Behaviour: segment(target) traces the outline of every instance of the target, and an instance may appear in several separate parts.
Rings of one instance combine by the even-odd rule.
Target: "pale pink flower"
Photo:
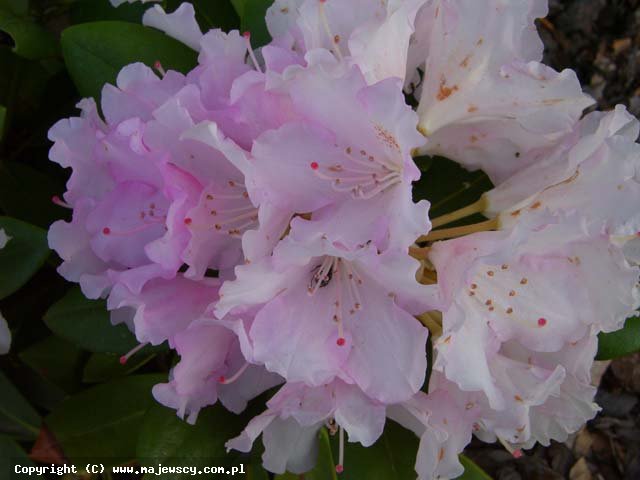
[[[381,2],[377,0],[361,0],[346,2],[335,0],[322,1],[316,0],[277,0],[267,11],[266,19],[269,30],[274,39],[274,43],[280,45],[290,43],[289,48],[303,55],[307,52],[320,48],[333,51],[336,56],[350,65],[357,65],[370,84],[389,78],[394,77],[404,81],[407,68],[407,59],[410,39],[414,29],[414,20],[419,9],[426,0],[392,0],[388,2]]]
[[[282,382],[279,376],[266,372],[263,367],[247,363],[240,351],[237,337],[234,333],[211,319],[201,318],[192,322],[187,329],[176,334],[174,344],[177,352],[181,357],[181,361],[171,370],[169,383],[156,385],[153,389],[153,395],[161,403],[177,410],[178,415],[192,424],[196,421],[199,411],[206,406],[215,404],[219,398],[224,406],[235,413],[240,413],[246,406],[247,402],[264,391]]]
[[[133,319],[137,339],[141,344],[150,343],[156,346],[168,340],[170,346],[173,347],[176,335],[186,329],[191,323],[204,315],[209,305],[217,300],[220,283],[218,279],[208,278],[197,281],[188,279],[180,274],[171,279],[152,279],[138,292],[132,291],[122,284],[117,284],[111,292],[108,301],[109,310],[121,309],[129,306],[135,313]]]
[[[283,83],[277,88],[285,89],[290,98],[297,120],[287,122],[279,128],[266,131],[255,140],[249,161],[243,167],[249,193],[260,205],[265,202],[279,209],[289,209],[292,213],[312,213],[312,219],[299,233],[313,236],[318,230],[351,249],[372,241],[381,250],[392,248],[406,249],[420,234],[429,231],[428,202],[422,201],[416,204],[412,200],[412,182],[421,176],[411,156],[412,151],[424,141],[415,129],[417,119],[414,112],[406,105],[398,81],[390,79],[369,87],[358,69],[346,67],[321,52],[309,57],[310,67],[295,66],[285,71]]]
[[[312,388],[300,383],[286,383],[267,403],[268,410],[251,420],[241,435],[227,442],[227,448],[250,453],[255,440],[262,434],[265,451],[262,458],[264,467],[271,472],[278,473],[290,472],[300,474],[312,469],[315,463],[317,454],[317,434],[319,429],[327,424],[332,431],[340,429],[340,448],[338,470],[343,466],[343,429],[348,433],[350,442],[358,442],[365,446],[371,446],[382,433],[385,421],[385,406],[366,396],[355,386],[338,380]]]
[[[582,338],[589,329],[612,331],[622,327],[626,318],[634,313],[640,302],[637,282],[639,269],[628,264],[620,250],[611,246],[608,236],[598,229],[590,228],[583,218],[575,214],[571,216],[553,216],[549,214],[531,218],[523,214],[524,219],[511,230],[483,232],[434,244],[429,256],[438,273],[438,282],[446,305],[447,325],[454,329],[465,324],[466,318],[482,318],[502,341],[514,339],[531,349],[539,351],[556,351],[564,344]]]
[[[387,407],[387,416],[413,432],[420,438],[415,467],[419,480],[430,480],[438,478],[457,478],[465,470],[459,461],[459,455],[471,440],[472,433],[481,415],[481,404],[478,400],[482,394],[462,392],[454,383],[448,381],[438,372],[434,370],[430,382],[428,395],[420,391],[408,401]]]
[[[414,278],[419,263],[404,253],[390,251],[380,256],[372,245],[351,253],[319,234],[313,239],[297,242],[295,233],[298,223],[294,222],[290,235],[276,246],[273,256],[258,262],[236,267],[236,280],[226,282],[221,289],[221,299],[214,308],[220,319],[228,313],[256,312],[254,321],[246,335],[253,361],[264,363],[268,370],[278,373],[291,382],[304,382],[315,387],[337,378],[356,383],[368,396],[388,403],[408,398],[422,386],[426,369],[425,346],[427,331],[413,316],[431,308],[436,301],[433,289],[418,284]]]
[[[514,175],[484,195],[484,213],[491,217],[498,217],[502,228],[508,228],[517,223],[521,212],[533,213],[546,210],[553,211],[580,212],[585,218],[611,236],[612,242],[621,245],[631,241],[637,241],[640,230],[640,213],[637,207],[640,203],[640,146],[636,142],[640,128],[640,123],[620,105],[610,113],[595,112],[587,115],[565,139],[555,148],[531,152],[530,166]]]
[[[147,10],[143,17],[143,24],[160,30],[195,50],[200,50],[200,42],[203,35],[197,22],[195,16],[195,10],[191,4],[186,2],[181,4],[174,12],[167,14],[161,6],[155,5]]]
[[[543,47],[535,28],[534,19],[547,14],[546,0],[434,0],[425,4],[416,20],[416,34],[409,53],[410,61],[409,69],[425,64],[420,90],[420,130],[429,138],[423,152],[449,157],[470,169],[482,168],[497,183],[524,166],[526,151],[554,144],[573,128],[585,108],[594,103],[591,98],[583,94],[574,72],[569,70],[559,73],[540,63]]]

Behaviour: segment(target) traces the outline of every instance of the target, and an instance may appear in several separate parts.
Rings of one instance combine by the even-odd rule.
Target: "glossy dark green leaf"
[[[465,468],[465,472],[461,476],[457,477],[457,480],[492,480],[491,477],[474,462],[471,459],[464,455],[460,455],[460,461]]]
[[[50,58],[58,55],[58,43],[54,35],[43,28],[30,18],[16,14],[14,9],[6,8],[0,3],[0,31],[6,32],[12,39],[15,44],[13,51],[17,54],[25,58],[32,60]]]
[[[115,21],[111,22],[94,22],[71,26],[63,31],[61,39],[63,54],[67,67],[80,93],[85,96],[99,97],[102,88],[105,83],[114,83],[121,68],[133,62],[142,62],[151,66],[157,61],[161,62],[164,68],[187,72],[196,65],[197,53],[188,47],[157,30],[132,23]]]
[[[152,386],[166,380],[166,375],[139,375],[124,378],[90,388],[63,401],[45,420],[68,458],[77,464],[101,463],[107,466],[122,464],[135,458],[137,440],[142,421],[149,407],[155,403],[151,393]]]
[[[635,317],[627,319],[623,329],[609,333],[601,333],[598,337],[598,352],[596,358],[598,360],[607,360],[616,358],[631,354],[636,352],[640,352],[640,317]]]
[[[245,465],[246,473],[246,480],[270,480],[271,478],[269,474],[261,465],[257,464],[251,464]],[[296,478],[296,480],[299,480],[299,476],[295,478]]]
[[[431,202],[430,217],[433,218],[458,209],[470,204],[479,199],[482,194],[492,188],[491,182],[484,172],[480,171],[469,172],[453,161],[440,157],[420,157],[415,160],[423,172],[419,181],[414,183],[413,194],[415,201],[426,199]],[[447,228],[467,223],[472,223],[484,220],[482,216],[476,215],[460,221],[448,224]]]
[[[64,190],[64,185],[56,179],[29,166],[18,162],[6,162],[0,165],[0,205],[7,214],[13,217],[43,228],[47,228],[56,220],[68,214],[67,210],[53,204],[50,199]]]
[[[43,378],[58,386],[68,393],[71,393],[78,390],[80,386],[80,377],[79,373],[83,363],[83,352],[73,344],[52,335],[22,351],[19,355],[23,362],[33,369]]]
[[[49,251],[45,231],[37,227],[9,217],[0,217],[0,229],[4,229],[5,233],[11,238],[3,249],[0,249],[0,299],[7,297],[25,284],[38,270],[44,263],[49,255]]]
[[[144,5],[142,2],[128,3],[124,3],[115,9],[109,0],[77,0],[70,6],[70,15],[72,24],[77,24],[98,21],[124,21],[136,23],[140,23],[144,12],[148,5]]]
[[[2,105],[0,105],[0,140],[1,142],[4,136],[5,127],[5,123],[7,111],[6,107]]]
[[[123,354],[129,351],[137,345],[137,341],[124,324],[115,326],[111,324],[105,302],[101,300],[90,300],[84,297],[79,288],[74,287],[60,300],[51,307],[45,315],[44,320],[48,327],[59,336],[86,350],[93,352]]]
[[[345,442],[345,459],[344,472],[339,476],[339,480],[411,480],[416,478],[415,467],[416,454],[418,447],[418,438],[411,432],[405,429],[396,423],[388,420],[385,426],[384,433],[372,447],[365,448],[358,444]],[[338,458],[337,453],[338,439],[334,436],[332,443],[334,460]]]
[[[28,476],[23,473],[18,474],[14,471],[17,464],[23,467],[33,467],[34,464],[20,445],[10,438],[9,437],[0,435],[0,478],[6,480],[23,479]]]
[[[323,428],[318,433],[319,444],[317,460],[314,469],[304,474],[304,480],[339,480],[335,470],[336,463],[331,450],[331,446],[327,430]],[[276,475],[275,480],[298,480],[301,476],[288,473],[281,475]]]
[[[266,10],[271,6],[274,0],[231,0],[234,7],[240,18],[241,26],[241,31],[249,31],[251,34],[251,40],[253,48],[257,48],[269,42],[270,38],[265,21]]]
[[[0,0],[0,8],[4,9],[9,11],[15,15],[22,16],[26,16],[28,12],[29,8],[29,0]]]
[[[131,357],[125,365],[120,364],[120,355],[101,353],[93,353],[84,367],[82,380],[87,383],[99,383],[108,381],[125,376],[137,370],[154,358],[157,353],[149,352],[146,348]]]
[[[39,433],[41,420],[39,415],[5,375],[0,370],[0,433],[5,433],[20,439],[35,439]]]
[[[174,410],[158,405],[154,406],[147,412],[138,441],[137,456],[142,465],[154,466],[160,463],[166,466],[175,466],[186,465],[200,467],[209,465],[234,466],[240,463],[235,453],[226,454],[225,442],[240,433],[247,420],[226,410],[218,403],[201,411],[195,425],[191,425],[179,419]],[[173,480],[191,477],[187,475],[179,475],[173,474],[165,476],[147,475],[145,479],[156,478],[165,478]]]

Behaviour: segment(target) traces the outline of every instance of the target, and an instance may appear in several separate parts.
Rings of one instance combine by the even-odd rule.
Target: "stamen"
[[[498,439],[505,449],[515,458],[519,458],[523,456],[523,453],[521,449],[515,447],[501,437],[498,437]]]
[[[59,196],[55,195],[51,198],[52,203],[61,207],[69,209],[73,209],[73,207],[67,203],[62,200]]]
[[[223,376],[222,375],[219,379],[219,383],[226,385],[233,383],[240,378],[250,365],[250,363],[246,362],[245,363],[232,377],[228,378],[228,379]]]
[[[335,468],[336,468],[336,473],[341,474],[344,470],[344,430],[342,426],[340,426],[339,433],[339,454],[338,463]]]
[[[251,35],[249,31],[247,31],[243,33],[243,37],[245,38],[248,52],[254,67],[259,73],[264,73],[259,64],[252,48],[250,38]]]
[[[142,343],[137,346],[130,351],[126,354],[120,357],[119,362],[121,365],[125,365],[130,358],[142,349],[148,344],[146,343]]]
[[[334,316],[337,323],[338,331],[338,338],[337,342],[338,346],[343,346],[345,342],[342,317],[341,313],[341,309],[343,301],[342,296],[342,280],[341,282],[342,273],[340,270],[341,259],[337,259],[335,263],[335,272],[337,275],[337,294],[338,296],[336,304],[336,312]]]
[[[319,12],[321,21],[324,29],[330,40],[336,55],[341,62],[345,61],[342,53],[338,43],[339,37],[333,34],[328,21],[324,5],[326,2],[326,0],[319,0]]]
[[[153,65],[155,69],[159,72],[162,77],[166,76],[166,72],[163,67],[160,61],[158,60],[156,60]]]
[[[332,277],[333,273],[334,263],[335,259],[332,257],[325,257],[321,265],[317,267],[317,271],[313,274],[312,278],[308,286],[308,292],[311,296],[315,294],[320,287],[327,286]]]
[[[133,228],[129,230],[118,231],[114,231],[108,227],[103,228],[102,232],[106,237],[111,235],[116,236],[128,236],[136,234],[148,229],[159,224],[164,223],[165,219],[163,215],[163,217],[158,217],[152,220],[148,221],[144,221],[140,226]]]

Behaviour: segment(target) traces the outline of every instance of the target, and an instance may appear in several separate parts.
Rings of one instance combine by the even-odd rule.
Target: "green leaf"
[[[3,480],[24,479],[26,475],[15,473],[15,466],[20,465],[24,467],[31,467],[35,466],[34,464],[24,451],[15,441],[8,437],[0,435],[0,472],[2,472],[0,476]]]
[[[638,316],[627,319],[623,329],[609,333],[600,333],[598,337],[598,352],[596,358],[598,360],[607,360],[616,358],[631,354],[636,352],[640,352],[640,317]]]
[[[266,27],[265,18],[266,11],[272,4],[274,0],[231,0],[234,7],[240,18],[242,31],[249,31],[251,35],[252,48],[257,48],[262,46],[269,42],[271,38]]]
[[[128,377],[93,387],[63,401],[45,420],[68,458],[77,464],[101,463],[108,467],[121,464],[135,459],[137,438],[144,417],[149,407],[155,403],[151,393],[152,386],[166,380],[166,375],[141,375]]]
[[[443,157],[419,157],[415,161],[423,173],[420,180],[413,185],[413,196],[415,201],[426,199],[431,202],[430,217],[433,218],[466,206],[478,200],[483,193],[491,189],[493,185],[485,173],[481,171],[469,172],[456,163]],[[468,223],[474,223],[485,219],[481,215],[475,215],[461,221],[450,223],[446,227],[452,227]]]
[[[465,468],[465,472],[461,476],[457,477],[457,480],[492,480],[490,476],[485,472],[474,462],[471,459],[464,455],[459,456],[460,461]]]
[[[343,477],[338,477],[335,470],[336,463],[333,457],[329,437],[327,430],[323,428],[318,432],[319,445],[317,461],[313,470],[304,474],[304,480],[336,480]],[[275,480],[298,480],[301,476],[288,473],[281,475],[276,475]]]
[[[137,345],[137,341],[125,325],[121,324],[115,326],[111,324],[105,302],[101,300],[90,300],[86,298],[78,287],[74,287],[60,300],[53,305],[44,316],[45,323],[54,333],[86,350],[93,352],[123,354],[129,351]]]
[[[260,465],[256,464],[256,465],[251,464],[247,465],[245,463],[246,475],[246,480],[270,480],[270,476],[268,472]],[[295,479],[299,480],[299,476]]]
[[[418,449],[418,438],[411,432],[392,421],[387,421],[383,434],[373,446],[366,448],[359,444],[345,442],[345,470],[339,477],[340,480],[408,480],[416,478],[415,467],[416,453]],[[333,458],[337,459],[337,440],[335,436],[332,441],[333,451]]]
[[[21,439],[35,439],[38,435],[40,428],[41,420],[38,414],[29,403],[15,387],[4,374],[0,371],[0,413],[0,428],[3,432]]]
[[[7,111],[6,107],[2,105],[0,105],[0,140],[1,142],[4,136],[5,127],[5,123]]]
[[[0,8],[9,11],[15,15],[19,16],[23,16],[27,15],[29,7],[29,0],[0,0]]]
[[[118,72],[126,65],[135,62],[142,62],[150,66],[159,60],[165,68],[186,72],[196,65],[197,53],[188,47],[157,30],[126,22],[93,22],[73,26],[63,30],[61,41],[64,59],[70,74],[82,96],[92,96],[98,99],[104,83],[115,83]]]
[[[83,352],[74,345],[66,341],[54,336],[50,336],[41,341],[20,352],[19,356],[23,361],[26,364],[34,370],[43,378],[58,386],[68,393],[76,392],[80,386],[79,377],[79,372],[83,362]]]
[[[124,3],[115,9],[109,0],[78,0],[73,3],[70,8],[70,15],[72,24],[86,23],[96,21],[124,21],[136,23],[141,23],[142,16],[146,8],[144,4],[140,2],[132,3]]]
[[[144,419],[137,446],[137,457],[142,466],[155,466],[160,463],[164,466],[175,466],[186,465],[200,467],[211,465],[237,466],[239,462],[235,454],[226,454],[225,442],[240,433],[246,423],[244,419],[227,411],[219,403],[201,411],[195,425],[191,425],[179,419],[174,410],[158,405],[151,407]],[[144,478],[164,478],[175,480],[191,477],[189,475],[172,475],[160,476],[149,474]]]
[[[0,5],[0,31],[6,32],[13,40],[15,44],[13,51],[17,54],[25,58],[32,60],[42,59],[54,57],[58,55],[58,43],[54,35],[47,31],[27,17],[17,15],[10,9]]]
[[[117,378],[125,376],[137,370],[154,358],[156,354],[147,350],[147,347],[130,358],[126,364],[122,366],[119,355],[100,353],[94,353],[89,359],[84,369],[82,378],[83,382],[90,383],[102,383]]]
[[[51,223],[67,214],[67,210],[55,205],[51,201],[51,197],[64,190],[64,185],[51,176],[34,169],[27,165],[16,162],[5,162],[0,165],[0,205],[7,214],[13,217],[43,228],[48,228]]]
[[[0,299],[5,298],[19,289],[35,274],[44,263],[49,255],[49,251],[45,231],[37,227],[9,217],[0,217],[0,229],[4,229],[6,234],[11,238],[3,249],[0,249]]]

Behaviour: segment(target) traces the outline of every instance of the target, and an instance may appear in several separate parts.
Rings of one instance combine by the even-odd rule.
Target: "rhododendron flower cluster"
[[[74,210],[71,222],[57,221],[49,230],[49,242],[63,260],[58,271],[91,298],[107,297],[113,323],[126,323],[142,345],[167,343],[181,356],[166,382],[153,388],[154,397],[193,424],[202,408],[219,402],[238,413],[258,394],[278,386],[265,408],[228,447],[247,453],[262,434],[265,467],[272,472],[306,472],[314,466],[320,428],[339,436],[338,473],[349,466],[343,455],[345,438],[369,447],[380,437],[388,417],[421,437],[415,468],[420,479],[453,478],[464,471],[457,458],[474,434],[485,441],[499,440],[515,455],[535,444],[564,439],[598,412],[589,378],[599,332],[618,330],[639,306],[640,157],[639,124],[624,108],[581,115],[592,103],[572,71],[557,72],[541,63],[542,46],[533,21],[547,14],[545,0],[357,0],[276,0],[265,16],[273,41],[254,52],[249,34],[200,31],[189,3],[168,14],[159,5],[148,8],[143,21],[199,51],[198,67],[186,74],[136,63],[122,68],[115,85],[104,85],[100,110],[92,99],[80,102],[81,116],[60,121],[50,130],[51,160],[72,171],[64,196],[53,201]],[[447,156],[469,169],[484,169],[496,186],[473,205],[430,221],[428,201],[413,202],[411,185],[422,176],[412,158],[422,154]],[[488,221],[447,229],[448,223],[482,212]],[[427,366],[427,338],[433,345],[433,363]]]

